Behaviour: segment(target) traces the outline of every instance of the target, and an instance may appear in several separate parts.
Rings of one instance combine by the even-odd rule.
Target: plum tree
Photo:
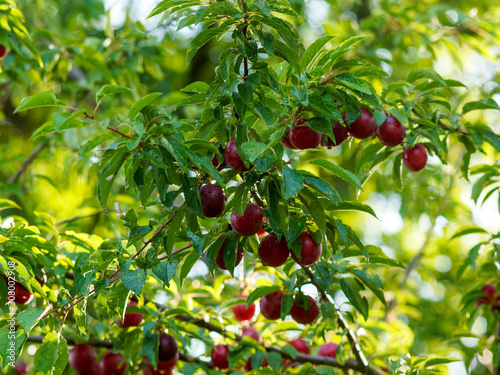
[[[349,134],[354,137],[360,139],[364,139],[369,137],[375,132],[376,128],[376,121],[374,117],[367,109],[361,108],[361,116],[349,125],[347,127]]]
[[[376,128],[376,133],[380,141],[383,145],[391,147],[398,145],[402,143],[405,137],[406,133],[406,129],[394,116],[388,115],[385,120],[380,126]]]

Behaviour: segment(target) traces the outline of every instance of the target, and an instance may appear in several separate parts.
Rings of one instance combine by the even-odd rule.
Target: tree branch
[[[456,132],[462,134],[468,135],[469,134],[466,129],[456,128],[451,127],[444,124],[440,121],[437,124],[438,126],[444,130],[452,132]],[[412,108],[412,112],[418,116],[420,118],[425,118],[414,108]]]
[[[342,314],[336,306],[332,296],[325,291],[316,281],[312,272],[308,267],[302,266],[303,271],[307,274],[312,283],[318,290],[323,300],[327,300],[332,303],[335,308],[337,316],[337,321],[340,327],[346,332],[347,338],[351,346],[353,353],[357,360],[358,366],[364,371],[369,371],[366,369],[369,369],[368,362],[361,348],[358,343],[358,340],[354,331],[352,330]],[[374,374],[373,372],[370,373]]]
[[[179,359],[184,362],[191,363],[196,363],[205,366],[209,368],[215,367],[210,363],[205,362],[200,360],[196,358],[192,358],[184,353],[179,352]],[[98,348],[102,348],[113,349],[113,342],[109,341],[89,340],[86,344],[93,347]],[[38,343],[42,343],[45,336],[38,336],[30,335],[27,340],[29,342]],[[78,345],[72,338],[64,337],[68,345],[73,346]]]
[[[22,164],[16,172],[9,178],[7,182],[10,184],[16,183],[24,172],[25,172],[27,168],[35,159],[45,147],[49,145],[50,141],[49,138],[35,148],[34,150]]]
[[[425,239],[417,254],[414,256],[406,270],[404,278],[401,282],[399,286],[400,289],[405,285],[411,273],[416,267],[423,256],[431,240],[434,230],[436,222],[436,218],[435,215],[432,219],[430,227],[426,233]],[[394,297],[389,304],[386,311],[384,320],[387,320],[390,313],[396,305],[396,301]]]

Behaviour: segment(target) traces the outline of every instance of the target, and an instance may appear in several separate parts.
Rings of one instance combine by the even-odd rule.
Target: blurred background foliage
[[[0,196],[14,200],[23,209],[3,211],[2,216],[18,215],[35,224],[41,222],[34,212],[45,212],[54,216],[59,229],[95,234],[103,238],[117,239],[127,234],[119,216],[140,204],[133,191],[126,191],[124,179],[118,179],[113,188],[115,207],[108,215],[103,212],[96,197],[98,154],[78,158],[78,151],[92,133],[92,128],[74,129],[34,141],[28,140],[34,131],[51,117],[51,110],[38,109],[13,115],[13,111],[22,98],[43,91],[52,91],[61,99],[89,112],[95,105],[95,92],[105,84],[112,83],[132,88],[134,94],[117,99],[105,99],[100,109],[104,118],[110,112],[126,111],[134,100],[150,92],[162,92],[162,104],[170,105],[187,95],[178,91],[192,81],[211,82],[222,46],[212,42],[203,47],[187,67],[185,63],[185,51],[194,32],[188,28],[176,33],[177,19],[158,16],[144,20],[157,2],[152,0],[138,2],[121,0],[19,0],[18,5],[26,20],[25,25],[40,56],[36,55],[16,37],[1,35],[0,40],[14,50],[0,63]],[[496,333],[495,319],[489,309],[463,306],[462,296],[480,290],[487,281],[500,286],[497,266],[489,257],[488,247],[481,251],[475,269],[468,269],[458,278],[458,273],[473,246],[491,236],[479,233],[452,239],[453,234],[462,227],[477,226],[496,234],[500,229],[499,198],[498,191],[483,201],[485,193],[475,197],[472,187],[477,178],[472,174],[467,182],[459,168],[466,149],[452,135],[447,165],[434,156],[420,174],[404,173],[404,188],[400,192],[391,180],[392,162],[386,162],[368,179],[360,196],[356,198],[354,188],[314,168],[322,178],[330,180],[345,200],[358,199],[374,207],[379,219],[357,212],[345,212],[338,216],[354,228],[366,243],[381,246],[388,255],[401,261],[408,269],[379,267],[376,271],[383,281],[389,306],[387,311],[373,295],[367,294],[372,314],[367,322],[358,319],[358,333],[369,354],[384,353],[451,356],[463,360],[449,365],[449,374],[488,374],[493,372],[492,335]],[[466,84],[468,89],[457,89],[450,103],[452,111],[467,101],[491,97],[500,103],[500,3],[489,0],[290,0],[295,9],[305,16],[304,23],[297,26],[305,46],[324,34],[338,34],[337,43],[354,35],[369,35],[352,56],[367,60],[387,72],[388,77],[372,77],[372,82],[379,90],[406,77],[414,69],[432,68],[447,79],[456,79]],[[217,306],[221,301],[216,285],[224,279],[212,281],[201,267],[192,271],[181,292],[173,283],[170,292],[183,299],[186,304],[199,303]],[[317,157],[332,158],[345,168],[354,171],[359,156],[372,140],[351,140],[336,149],[309,152],[302,159]],[[490,124],[498,135],[500,131],[500,113],[496,111],[475,111],[465,116],[471,124]],[[470,167],[499,163],[499,152],[487,144],[481,153],[473,154]],[[186,106],[176,112],[179,117],[194,117],[201,112],[196,106]],[[269,276],[257,269],[249,271],[246,282],[251,284]],[[22,165],[35,149],[40,152],[24,171]],[[192,301],[189,293],[197,292],[206,297],[207,290],[212,297]],[[235,296],[238,285],[229,283],[225,294]],[[339,291],[337,301],[341,306],[347,299]],[[140,219],[146,223],[151,214],[144,210]]]

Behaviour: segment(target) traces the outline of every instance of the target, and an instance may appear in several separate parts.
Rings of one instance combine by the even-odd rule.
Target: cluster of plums
[[[15,304],[26,305],[32,300],[33,296],[26,287],[25,287],[20,283],[16,281],[14,288],[14,296],[13,300]],[[39,282],[41,286],[44,286],[46,282],[46,275],[44,270],[42,268],[41,273],[41,277],[35,276],[35,279]],[[3,279],[8,286],[8,277],[2,274]]]
[[[377,127],[375,118],[367,109],[361,109],[362,116],[346,127],[335,120],[332,130],[336,140],[329,138],[323,143],[323,134],[314,130],[307,125],[307,119],[298,119],[288,132],[288,137],[283,137],[281,143],[286,147],[292,149],[306,149],[315,148],[320,145],[330,148],[341,145],[349,136],[359,139],[364,139],[370,137],[375,133],[382,144],[389,147],[393,147],[401,144],[406,136],[406,129],[396,118],[391,115],[387,115],[385,120],[381,125]],[[403,156],[403,162],[406,168],[411,171],[417,172],[423,169],[427,162],[427,151],[423,145],[419,144],[412,147],[408,146],[404,149]],[[343,115],[344,122],[347,117]]]
[[[69,364],[75,370],[78,375],[122,375],[126,372],[127,365],[122,355],[118,353],[108,352],[102,356],[99,362],[96,362],[96,352],[91,346],[84,344],[77,344],[69,352]],[[177,343],[172,336],[162,332],[159,339],[158,362],[155,369],[145,358],[144,362],[146,366],[143,371],[143,375],[171,375],[179,357]]]
[[[500,293],[497,293],[496,287],[492,284],[485,284],[481,290],[483,294],[476,302],[477,307],[484,305],[488,306],[494,311],[500,312]]]
[[[281,291],[275,291],[261,298],[260,303],[261,313],[268,319],[275,320],[281,318],[281,305],[283,294]],[[309,296],[310,306],[308,311],[294,303],[290,313],[293,319],[299,323],[306,324],[314,322],[319,314],[319,309],[315,301]],[[229,369],[229,364],[228,356],[229,352],[228,345],[219,344],[214,348],[211,353],[212,364],[219,369]],[[254,302],[247,307],[245,303],[235,305],[232,309],[235,317],[239,322],[250,322],[254,317],[256,309]],[[335,358],[336,356],[337,344],[329,343],[322,346],[318,351],[318,355]],[[299,353],[310,354],[310,350],[306,343],[303,339],[296,339],[290,342],[290,343]],[[258,342],[260,338],[258,331],[253,326],[247,326],[242,329],[242,336],[250,337]],[[252,355],[246,361],[245,366],[245,370],[250,371],[254,369],[252,362]],[[284,366],[291,367],[296,366],[296,363],[284,360]],[[268,367],[265,357],[260,364],[261,367]],[[246,298],[244,295],[239,298]]]
[[[295,262],[301,265],[310,265],[318,261],[321,255],[322,249],[321,244],[317,244],[311,235],[306,230],[300,234],[300,239],[302,244],[300,256],[297,256],[288,246],[284,238],[279,239],[276,235],[270,234],[263,238],[258,247],[258,255],[263,265],[268,266],[277,267],[283,265],[291,255]],[[242,216],[238,215],[234,209],[231,215],[231,226],[236,233],[241,236],[251,236],[257,234],[261,237],[263,233],[262,224],[264,220],[261,209],[255,205],[249,202]],[[212,218],[219,216],[224,212],[227,200],[221,187],[213,184],[206,184],[200,188],[200,196],[204,216]],[[223,256],[224,241],[216,257],[216,265],[222,269],[227,269]],[[238,248],[235,265],[239,265],[245,253],[242,248]]]

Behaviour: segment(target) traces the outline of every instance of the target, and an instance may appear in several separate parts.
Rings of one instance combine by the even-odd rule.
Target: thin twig
[[[49,138],[35,148],[34,150],[22,164],[16,172],[8,179],[8,183],[11,184],[16,183],[24,172],[25,172],[27,168],[35,159],[45,147],[49,145],[50,141]]]
[[[417,266],[424,254],[432,238],[436,222],[436,217],[433,217],[431,223],[430,227],[426,233],[424,242],[417,253],[410,262],[405,272],[405,275],[399,286],[400,289],[405,286],[407,281],[409,278],[411,273]],[[394,297],[389,304],[386,311],[384,320],[387,320],[390,313],[396,305],[396,301]]]
[[[323,300],[327,300],[334,305],[336,311],[337,317],[337,321],[340,327],[345,331],[352,350],[357,360],[358,365],[364,370],[369,368],[367,360],[358,342],[355,332],[352,330],[342,314],[337,307],[331,295],[324,290],[316,281],[314,275],[310,269],[306,266],[302,266],[302,268],[307,275],[311,281],[313,285],[315,285],[319,292]]]

